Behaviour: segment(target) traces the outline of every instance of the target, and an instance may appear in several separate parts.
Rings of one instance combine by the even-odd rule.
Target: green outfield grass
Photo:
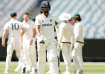
[[[101,64],[97,63],[93,64],[95,63],[91,64],[93,63],[85,63],[84,66],[84,74],[105,74],[105,64],[103,63]],[[10,64],[9,70],[9,74],[21,74],[19,73],[15,73],[14,71],[16,67],[16,64]],[[3,74],[4,68],[4,63],[0,63],[0,74]],[[60,64],[60,66],[61,74],[62,74],[62,73],[64,70],[64,64]],[[75,66],[71,65],[71,74],[74,74],[74,67]],[[48,71],[48,65],[46,68],[46,71]]]

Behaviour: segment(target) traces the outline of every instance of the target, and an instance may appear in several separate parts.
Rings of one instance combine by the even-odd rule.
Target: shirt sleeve
[[[83,38],[82,34],[83,36],[83,28],[81,24],[82,23],[77,23],[76,22],[74,31],[75,39],[76,40],[81,40],[81,38]]]
[[[83,37],[84,39],[85,37],[86,29],[85,29],[84,25],[82,25]]]
[[[62,23],[59,25],[58,34],[58,42],[60,43],[62,39],[63,34],[64,32],[63,33],[64,29],[64,23]]]
[[[9,28],[9,24],[7,23],[6,23],[3,29],[5,31]]]
[[[37,16],[36,15],[35,25],[41,25],[41,18]]]

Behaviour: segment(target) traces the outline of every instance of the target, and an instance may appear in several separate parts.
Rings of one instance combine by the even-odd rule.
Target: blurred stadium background
[[[76,13],[80,13],[80,14],[82,17],[82,23],[85,27],[85,46],[83,48],[83,55],[84,61],[91,62],[104,62],[105,60],[105,0],[49,0],[51,5],[51,15],[54,16],[59,17],[60,14],[64,12],[68,12],[72,15],[74,15]],[[9,16],[11,12],[16,11],[18,14],[18,19],[20,20],[22,16],[25,12],[30,12],[31,16],[31,18],[35,17],[39,12],[39,7],[42,0],[0,0],[0,42],[1,44],[1,38],[4,24],[8,21],[10,17]],[[5,60],[6,54],[6,48],[4,48],[0,45],[0,60],[3,61]],[[15,53],[12,59],[12,60],[16,60],[16,58]],[[62,61],[62,57],[61,55],[61,59]]]
[[[72,15],[74,15],[76,13],[80,13],[80,14],[82,17],[82,22],[80,22],[84,25],[85,29],[85,46],[83,48],[83,58],[86,63],[87,64],[84,63],[85,74],[105,74],[105,63],[101,63],[104,62],[105,62],[105,0],[49,0],[51,5],[51,15],[54,16],[59,17],[60,14],[64,12],[68,12]],[[6,53],[6,48],[3,48],[1,45],[1,38],[4,24],[10,19],[9,14],[14,11],[18,13],[18,19],[21,20],[22,15],[26,12],[30,12],[31,16],[30,17],[31,19],[36,16],[39,12],[39,7],[42,0],[0,0],[0,61],[5,61]],[[0,74],[3,73],[4,67],[4,62],[0,62]],[[13,70],[16,66],[16,64],[13,64],[9,67],[11,67],[10,72],[10,74],[14,74]],[[12,60],[14,61],[18,60],[17,59],[14,52]],[[64,69],[64,65],[61,64],[61,71],[65,70]],[[61,61],[63,60],[61,55]],[[91,63],[87,63],[88,62],[93,62]],[[73,67],[71,70],[73,71]],[[97,62],[99,63],[96,63]]]

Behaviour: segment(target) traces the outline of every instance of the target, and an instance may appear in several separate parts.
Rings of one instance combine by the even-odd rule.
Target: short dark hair
[[[25,15],[31,15],[27,12],[25,12]]]
[[[78,21],[81,21],[82,19],[80,15],[81,14],[76,14],[76,16],[75,14],[73,18]]]
[[[48,12],[51,8],[50,4],[48,0],[45,0],[41,2],[40,9],[41,14],[42,13],[47,10]]]
[[[17,15],[17,13],[15,12],[13,12],[9,15],[12,17],[16,17]]]

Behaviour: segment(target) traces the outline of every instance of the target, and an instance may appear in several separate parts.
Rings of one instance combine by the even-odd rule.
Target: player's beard
[[[49,14],[49,11],[45,11],[44,14],[47,18]]]

